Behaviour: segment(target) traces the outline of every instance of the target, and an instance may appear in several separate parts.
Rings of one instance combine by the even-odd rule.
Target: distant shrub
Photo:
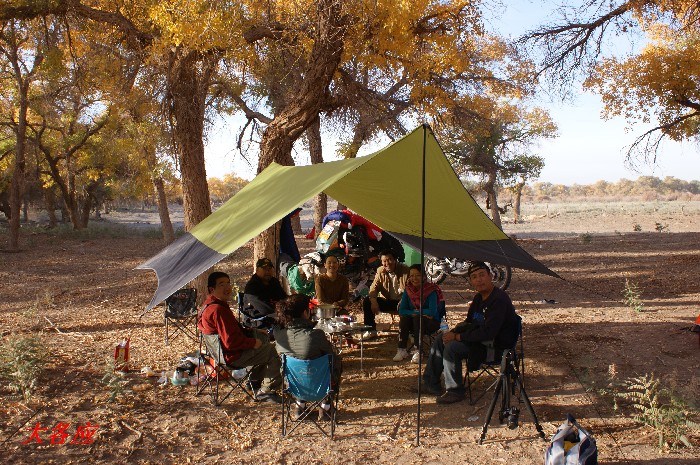
[[[668,231],[668,225],[657,222],[655,224],[655,230],[658,232]]]
[[[586,244],[591,242],[593,237],[591,233],[589,232],[584,233],[580,234],[579,239],[580,239],[582,243]]]
[[[626,279],[625,282],[625,287],[623,291],[624,300],[626,305],[630,308],[637,312],[643,311],[644,305],[641,299],[641,292],[638,286],[632,282]]]
[[[642,230],[642,229],[641,225],[637,224],[634,224],[633,227],[633,231],[637,232],[641,232]]]

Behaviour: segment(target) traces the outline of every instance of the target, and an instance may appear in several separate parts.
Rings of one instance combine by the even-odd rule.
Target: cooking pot
[[[325,319],[329,319],[335,317],[336,307],[330,304],[319,304],[316,309],[316,316],[318,320]]]

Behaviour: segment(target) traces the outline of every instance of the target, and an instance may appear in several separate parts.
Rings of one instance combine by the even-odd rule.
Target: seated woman
[[[340,358],[335,352],[331,343],[322,330],[314,328],[314,323],[310,321],[309,296],[298,294],[289,297],[277,304],[277,316],[278,324],[273,330],[278,354],[285,354],[298,359],[309,360],[314,359],[326,354],[331,354],[333,361],[332,385],[338,387],[342,370],[342,363]],[[319,412],[319,419],[330,419],[330,404],[324,401]],[[295,414],[297,418],[305,411],[305,404],[303,400],[297,400]]]
[[[400,317],[398,349],[393,361],[401,361],[408,357],[407,349],[409,334],[413,335],[414,343],[418,344],[420,322],[419,309],[422,300],[423,314],[422,330],[424,335],[432,334],[438,331],[440,326],[440,318],[438,312],[438,306],[440,302],[444,302],[442,291],[437,285],[426,281],[420,264],[410,266],[406,287],[398,307]],[[421,280],[423,280],[423,299],[420,298],[420,290]],[[417,351],[413,361],[417,364],[418,358]]]
[[[315,291],[317,300],[321,304],[332,304],[342,312],[349,302],[350,295],[349,290],[349,282],[346,277],[338,273],[339,267],[339,262],[336,256],[332,255],[328,255],[324,262],[326,273],[317,275],[315,279]]]
[[[319,304],[333,304],[336,308],[336,314],[346,314],[345,308],[348,304],[350,299],[349,282],[346,277],[338,273],[340,264],[337,257],[333,255],[328,255],[325,260],[324,265],[326,270],[325,274],[320,274],[315,277],[315,293]],[[360,348],[356,341],[348,336],[346,342],[350,348]]]

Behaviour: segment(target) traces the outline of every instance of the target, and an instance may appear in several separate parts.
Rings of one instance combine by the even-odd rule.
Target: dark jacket
[[[518,318],[511,300],[507,293],[496,286],[487,299],[483,301],[480,294],[476,294],[469,308],[466,320],[454,327],[452,331],[459,334],[462,342],[475,342],[494,341],[494,346],[498,348],[509,348],[514,346],[518,337]]]
[[[274,277],[271,278],[268,284],[265,284],[262,279],[254,273],[244,288],[244,301],[246,310],[254,310],[247,312],[253,317],[258,317],[273,314],[275,309],[275,302],[285,299],[287,296],[282,288],[278,279]]]
[[[340,357],[336,356],[333,346],[321,329],[314,329],[314,323],[306,319],[298,318],[289,323],[287,327],[283,328],[276,326],[273,331],[276,344],[276,349],[279,354],[285,354],[298,359],[309,360],[317,358],[325,354],[332,354],[334,369],[334,378],[338,379],[342,370]]]

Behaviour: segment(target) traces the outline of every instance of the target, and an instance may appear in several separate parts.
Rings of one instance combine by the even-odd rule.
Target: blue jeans
[[[453,340],[445,344],[443,341],[442,334],[439,334],[431,347],[423,377],[423,381],[426,385],[436,389],[440,389],[440,377],[444,374],[446,390],[462,394],[465,392],[462,374],[462,361],[468,358],[469,348],[465,343]]]

